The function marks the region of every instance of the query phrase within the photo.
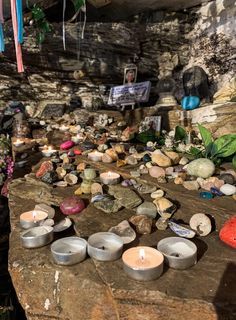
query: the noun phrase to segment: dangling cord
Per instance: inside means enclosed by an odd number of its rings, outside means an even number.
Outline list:
[[[80,37],[81,23],[81,10],[79,13],[79,28],[76,30],[78,31],[77,34],[78,38],[77,53],[77,58],[79,61],[80,57],[81,41]],[[77,20],[77,17],[76,18]]]
[[[66,50],[66,46],[65,35],[65,18],[66,4],[66,0],[63,0],[63,46],[64,50]]]
[[[3,52],[5,48],[4,41],[3,26],[4,21],[3,12],[3,0],[0,0],[0,52]]]
[[[87,18],[86,11],[86,2],[85,0],[84,5],[81,9],[84,13],[84,19],[81,35],[81,39],[84,39],[84,35]]]
[[[21,46],[19,42],[18,41],[18,34],[16,10],[16,4],[15,0],[11,0],[11,9],[12,21],[14,33],[14,38],[16,55],[17,65],[18,72],[24,72],[24,70],[22,58]]]
[[[16,10],[17,18],[18,34],[18,41],[21,45],[23,42],[23,24],[22,7],[22,0],[16,0]]]

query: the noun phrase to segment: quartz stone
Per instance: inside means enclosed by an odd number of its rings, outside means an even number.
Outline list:
[[[139,170],[133,170],[135,171],[130,171],[130,175],[134,178],[136,178],[140,177],[140,173]]]
[[[212,176],[215,170],[215,166],[213,162],[210,160],[206,158],[201,158],[194,160],[187,165],[187,173],[192,176],[200,177],[204,178],[208,178]]]
[[[66,174],[66,170],[64,168],[60,167],[59,166],[56,170],[56,172],[58,176],[59,179],[63,179],[64,178]]]
[[[163,197],[164,195],[164,191],[160,189],[157,190],[151,193],[151,198],[155,199],[159,199]]]
[[[60,210],[61,210],[63,214],[67,215],[76,214],[80,213],[85,208],[85,204],[83,200],[76,196],[73,196],[66,198],[61,202],[60,206]]]
[[[183,184],[184,188],[186,188],[188,190],[198,190],[200,187],[197,181],[196,180],[194,181],[184,181]]]
[[[155,218],[157,214],[157,210],[156,205],[151,202],[144,201],[143,203],[136,208],[136,214],[139,215],[145,215],[152,218]]]
[[[162,176],[165,176],[165,170],[163,168],[156,166],[152,166],[149,170],[150,177],[151,176],[155,178],[158,178]]]
[[[136,239],[136,234],[132,227],[130,225],[128,221],[126,220],[124,220],[117,225],[109,229],[108,231],[116,234],[121,237],[125,245],[131,242]]]
[[[140,234],[150,234],[152,230],[153,220],[145,215],[134,215],[129,219],[129,223],[130,222],[136,227],[136,231]]]
[[[189,162],[188,158],[184,157],[182,157],[179,162],[179,164],[184,166],[185,165],[189,163]]]
[[[179,154],[173,151],[164,151],[164,153],[167,157],[171,159],[172,164],[174,164],[174,165],[179,163],[180,159],[180,158]]]
[[[127,163],[127,164],[132,165],[137,165],[138,161],[136,158],[131,155],[129,157],[128,155],[125,159]]]
[[[155,150],[152,154],[151,156],[152,162],[156,163],[158,166],[163,167],[167,167],[171,166],[171,159],[165,155],[159,150]]]
[[[158,230],[163,230],[163,231],[167,229],[168,225],[168,220],[163,218],[164,217],[160,217],[156,222],[156,224],[155,224]]]
[[[119,185],[110,185],[108,191],[109,194],[114,196],[120,203],[123,207],[130,209],[134,208],[141,204],[142,203],[142,199],[132,190],[128,188],[125,188]]]
[[[118,212],[122,207],[122,205],[119,200],[105,199],[101,201],[94,202],[94,206],[98,209],[102,210],[104,212],[109,214]]]

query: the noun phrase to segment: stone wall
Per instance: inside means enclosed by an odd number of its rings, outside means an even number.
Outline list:
[[[211,87],[213,91],[229,80],[235,72],[236,0],[217,0],[191,10],[177,13],[154,12],[149,15],[140,15],[137,21],[130,23],[87,23],[84,40],[79,40],[80,24],[66,24],[66,51],[63,50],[61,24],[53,24],[54,32],[48,36],[40,49],[35,43],[35,36],[33,28],[29,26],[25,28],[25,42],[23,48],[23,56],[26,72],[21,75],[16,73],[14,48],[12,38],[12,28],[8,21],[5,27],[6,43],[6,52],[0,58],[0,108],[4,107],[11,100],[19,100],[29,105],[30,114],[34,112],[35,106],[44,104],[48,101],[54,103],[68,103],[72,96],[79,96],[84,107],[91,107],[93,99],[100,96],[99,85],[104,84],[122,84],[123,78],[123,69],[127,63],[135,57],[138,68],[138,81],[149,80],[153,83],[150,105],[154,105],[157,97],[155,86],[159,78],[171,74],[176,81],[176,95],[179,100],[183,96],[182,79],[183,70],[193,65],[199,65],[203,67],[209,76]]]

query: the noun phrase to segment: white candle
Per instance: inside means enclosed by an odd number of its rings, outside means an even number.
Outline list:
[[[88,158],[93,161],[96,162],[101,162],[102,160],[103,153],[99,152],[96,150],[95,151],[88,153]]]
[[[59,127],[59,130],[64,132],[69,130],[69,126],[65,126],[63,123],[63,125]]]
[[[119,183],[120,179],[120,175],[118,173],[112,172],[108,171],[110,172],[105,172],[100,174],[100,178],[101,182],[107,185],[110,185]]]
[[[137,280],[144,281],[152,280],[158,278],[162,274],[163,270],[163,264],[164,258],[162,253],[153,248],[149,247],[135,247],[129,249],[125,251],[122,257],[125,272],[131,277]]]
[[[57,152],[58,151],[52,148],[54,147],[45,145],[44,146],[41,151],[43,155],[43,156],[48,157],[52,156],[53,154]]]
[[[13,141],[14,146],[18,147],[24,144],[24,141],[20,139],[16,138],[18,139],[14,142]]]
[[[22,227],[22,228],[26,229],[37,226],[43,221],[48,218],[48,214],[46,212],[37,210],[32,210],[34,211],[29,211],[25,212],[20,215],[20,223]]]

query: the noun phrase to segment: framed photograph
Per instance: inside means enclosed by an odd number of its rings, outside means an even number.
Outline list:
[[[126,67],[124,70],[124,77],[123,84],[135,83],[137,78],[137,67],[135,66],[129,66],[131,67]]]

